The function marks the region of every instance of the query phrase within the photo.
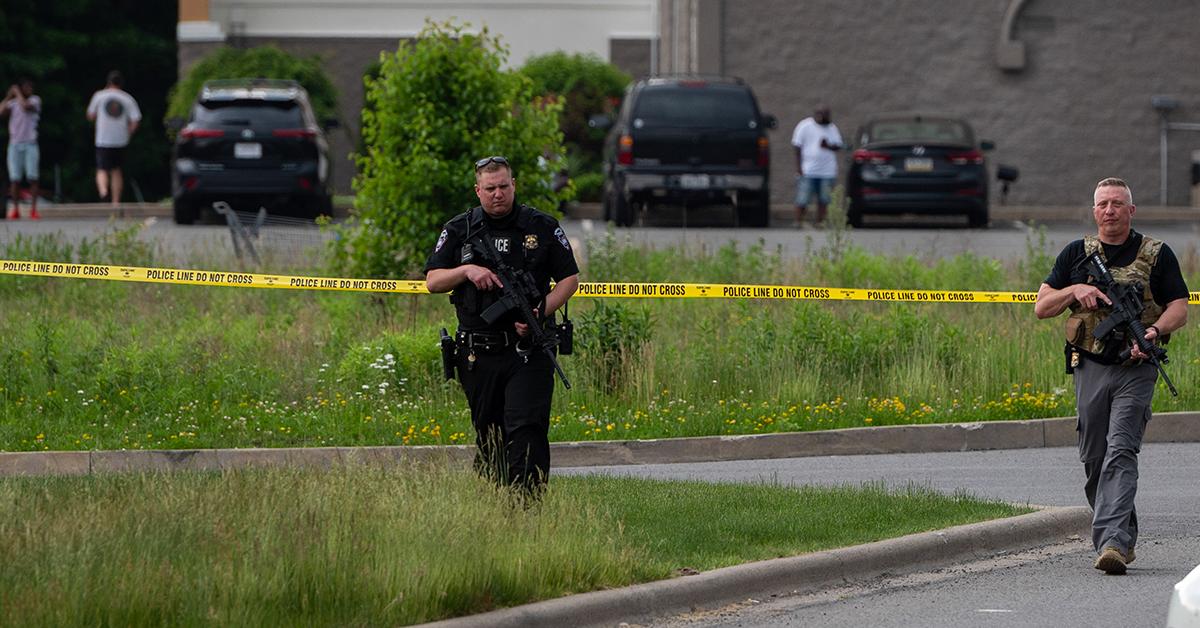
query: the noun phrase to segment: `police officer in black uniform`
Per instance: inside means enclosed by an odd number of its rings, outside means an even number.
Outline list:
[[[536,492],[546,484],[550,462],[548,432],[554,380],[553,364],[544,352],[528,350],[529,329],[512,310],[489,325],[479,315],[501,298],[501,283],[479,239],[488,238],[509,267],[529,271],[543,296],[542,302],[529,305],[548,320],[573,295],[578,286],[578,267],[565,233],[554,218],[515,201],[515,182],[510,164],[506,158],[494,155],[475,162],[476,192],[481,204],[447,222],[425,266],[426,284],[430,292],[452,292],[451,301],[456,306],[457,322],[455,366],[469,404],[477,437],[476,469],[497,482]]]

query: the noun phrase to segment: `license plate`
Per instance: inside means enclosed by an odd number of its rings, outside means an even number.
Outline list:
[[[260,159],[262,156],[262,145],[259,143],[236,143],[234,146],[234,157],[240,159]]]
[[[711,186],[709,174],[684,174],[680,175],[679,182],[680,187],[686,189],[706,189]]]
[[[933,162],[932,158],[905,158],[905,171],[910,172],[929,172],[933,170]]]

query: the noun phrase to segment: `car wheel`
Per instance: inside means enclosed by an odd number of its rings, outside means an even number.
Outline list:
[[[846,218],[849,225],[855,228],[863,228],[863,215],[861,209],[851,202],[847,209]]]
[[[756,193],[739,194],[737,208],[739,226],[762,228],[769,226],[770,216],[769,194],[767,189]]]
[[[975,211],[968,214],[968,222],[970,227],[975,228],[987,228],[989,221],[989,216],[988,209],[986,206],[981,209]]]
[[[634,218],[633,206],[621,191],[614,190],[611,196],[613,219],[617,226],[626,227],[633,226]]]
[[[175,223],[182,225],[190,225],[194,223],[197,217],[198,211],[198,205],[194,200],[181,199],[177,198],[173,200],[173,214]]]
[[[332,218],[333,214],[331,196],[321,196],[314,198],[311,202],[310,218],[315,220],[321,216],[327,216]]]
[[[611,185],[606,181],[603,188],[601,196],[602,212],[602,218],[604,222],[614,221],[614,218],[612,208],[612,194]]]

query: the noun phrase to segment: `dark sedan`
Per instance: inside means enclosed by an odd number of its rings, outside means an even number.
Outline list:
[[[995,146],[989,141],[977,142],[971,126],[961,119],[937,114],[908,113],[874,116],[856,132],[846,183],[848,200],[847,219],[852,226],[861,227],[866,214],[899,214],[966,215],[970,227],[985,227],[988,223],[988,178],[984,152]]]

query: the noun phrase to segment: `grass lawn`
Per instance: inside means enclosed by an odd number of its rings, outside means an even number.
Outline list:
[[[433,464],[397,470],[361,466],[322,471],[285,470],[0,479],[0,625],[27,626],[93,625],[392,625],[417,623],[597,589],[667,578],[684,568],[701,570],[861,543],[915,532],[1024,513],[1028,509],[914,488],[892,492],[880,486],[825,488],[671,482],[596,476],[553,478],[544,502],[529,508],[465,471]]]

